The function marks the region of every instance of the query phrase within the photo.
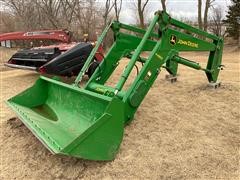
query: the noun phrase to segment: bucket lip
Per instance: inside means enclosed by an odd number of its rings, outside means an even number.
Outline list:
[[[95,92],[87,90],[83,88],[82,88],[72,85],[64,83],[65,82],[58,81],[54,79],[49,78],[44,76],[40,76],[39,78],[55,84],[71,89],[78,92],[83,93],[89,96],[94,96],[96,98],[104,100],[110,102],[112,101],[113,97],[109,97],[101,94],[99,94]]]
[[[10,107],[10,108],[14,110],[15,114],[18,116],[21,121],[34,135],[52,154],[56,154],[60,153],[60,149],[55,147],[55,149],[52,145],[51,148],[44,140],[44,138],[43,140],[39,134],[38,134],[36,129],[31,127],[29,123],[27,123],[23,117],[23,114],[16,109],[11,101],[8,100],[4,102]]]

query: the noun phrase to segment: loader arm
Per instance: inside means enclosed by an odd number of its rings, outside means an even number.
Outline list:
[[[112,22],[111,27],[114,33],[115,41],[109,51],[106,55],[104,60],[93,76],[88,82],[85,88],[92,91],[109,96],[118,96],[125,104],[125,121],[126,123],[133,118],[135,112],[160,72],[161,68],[166,68],[167,71],[174,76],[177,74],[178,64],[182,64],[195,69],[204,71],[206,74],[209,82],[216,82],[217,80],[221,65],[223,43],[223,39],[219,37],[198,29],[172,18],[165,12],[157,11],[147,30],[142,29],[117,22]],[[207,66],[204,68],[199,65],[199,63],[184,58],[179,56],[179,52],[183,51],[209,51],[209,56]],[[130,58],[129,62],[115,87],[109,87],[105,85],[106,82],[114,71],[118,64],[121,58],[126,56]],[[126,91],[122,90],[124,85],[134,66],[137,61],[141,61],[143,63],[143,67],[131,85]],[[141,57],[142,51],[150,51],[148,58]],[[133,33],[126,33],[126,31],[133,32],[138,35],[133,35]]]

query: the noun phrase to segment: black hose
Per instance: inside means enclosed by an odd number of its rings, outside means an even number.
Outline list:
[[[137,65],[135,63],[134,67],[135,65],[137,72],[137,76],[139,74],[139,70]]]

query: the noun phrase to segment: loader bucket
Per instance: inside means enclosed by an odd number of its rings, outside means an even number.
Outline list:
[[[22,121],[35,135],[52,153],[67,155],[92,160],[112,160],[117,152],[123,137],[123,105],[121,101],[117,99],[104,96],[70,85],[51,79],[44,77],[40,77],[33,86],[16,96],[7,101],[8,105],[15,111]]]

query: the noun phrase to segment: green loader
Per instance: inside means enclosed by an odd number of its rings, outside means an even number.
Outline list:
[[[67,84],[57,80],[41,76],[39,78],[33,86],[14,97],[10,98],[7,103],[16,113],[21,120],[44,145],[54,154],[59,154],[92,160],[113,160],[118,152],[121,142],[123,138],[124,126],[131,122],[135,113],[146,95],[156,79],[162,68],[166,69],[170,75],[177,76],[178,63],[195,69],[204,71],[210,84],[216,82],[222,65],[221,64],[223,45],[223,39],[181,22],[172,18],[164,11],[157,11],[154,16],[152,21],[146,30],[114,21],[106,27],[79,74],[76,78],[74,84]],[[83,85],[79,85],[84,75],[91,63],[98,48],[109,30],[112,30],[114,35],[114,42],[102,61],[90,79]],[[209,56],[207,65],[204,69],[198,63],[179,56],[181,51],[209,51]],[[123,72],[114,86],[105,85],[123,57],[127,57],[129,61]],[[131,84],[127,89],[123,88],[125,83],[134,67],[137,62],[141,62],[143,66]],[[141,54],[146,51],[150,53],[148,57],[142,57]]]

